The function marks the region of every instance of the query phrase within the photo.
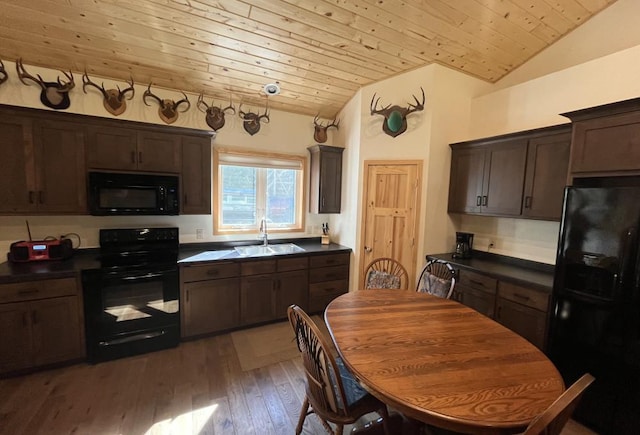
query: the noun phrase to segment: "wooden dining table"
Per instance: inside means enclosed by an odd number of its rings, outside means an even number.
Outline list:
[[[485,316],[457,302],[421,293],[398,290],[360,290],[339,296],[328,305],[325,312],[325,321],[340,356],[359,382],[372,394],[391,407],[406,416],[437,427],[472,434],[505,434],[522,432],[535,416],[543,412],[564,390],[563,379],[551,361],[536,347],[520,336]]]

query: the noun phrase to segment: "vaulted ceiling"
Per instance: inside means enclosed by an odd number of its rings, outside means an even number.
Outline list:
[[[262,87],[269,83],[278,83],[282,93],[268,98],[270,107],[296,113],[332,118],[362,86],[435,62],[490,82],[495,82],[617,0],[126,0],[0,0],[0,59],[15,61],[21,57],[25,66],[36,65],[80,73],[86,69],[90,75],[125,80],[131,75],[136,83],[205,94],[207,100],[222,104],[229,100],[263,106],[267,99]]]

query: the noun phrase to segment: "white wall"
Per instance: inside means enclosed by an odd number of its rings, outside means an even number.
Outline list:
[[[471,108],[471,125],[468,139],[472,139],[568,122],[560,113],[637,97],[640,95],[640,45],[529,81],[492,92],[474,99]],[[559,223],[551,222],[466,216],[460,219],[460,230],[475,233],[474,248],[487,251],[490,238],[495,242],[494,252],[551,264],[555,262],[556,247]]]
[[[132,217],[60,216],[0,216],[0,256],[8,251],[11,242],[28,238],[24,221],[28,218],[34,239],[74,232],[81,236],[83,247],[98,247],[98,229],[103,228],[168,225],[180,227],[180,242],[203,242],[225,240],[230,236],[213,236],[212,219],[210,215],[196,215],[192,216]],[[212,146],[239,147],[269,152],[287,153],[308,156],[307,146],[313,145],[313,117],[272,110],[270,114],[270,123],[262,125],[260,132],[252,136],[245,132],[238,116],[227,115],[225,126],[217,133]],[[15,64],[5,60],[4,64],[9,74],[9,80],[0,86],[0,104],[28,107],[49,110],[39,102],[39,87],[22,85],[15,73]],[[88,88],[88,95],[82,92],[81,74],[75,73],[76,87],[70,92],[71,106],[65,112],[76,113],[109,118],[115,118],[104,109],[101,96],[95,88]],[[130,120],[165,125],[157,116],[157,104],[149,99],[150,106],[146,106],[141,99],[146,86],[136,86],[135,98],[127,102],[127,111],[116,119]],[[177,126],[209,130],[203,113],[196,108],[197,95],[187,94],[192,105],[189,111],[180,114],[178,120],[172,125]],[[288,234],[281,237],[317,236],[321,234],[321,223],[327,219],[322,216],[306,213],[306,232]],[[25,65],[30,74],[42,74],[44,80],[54,80],[61,72]],[[181,99],[182,93],[153,87],[152,92],[163,98]],[[125,87],[127,83],[91,76],[93,82],[104,82],[106,88],[118,86]],[[243,111],[264,111],[264,107],[244,105]],[[196,229],[204,229],[204,239],[196,241]],[[329,129],[327,145],[333,144],[334,129]],[[215,105],[228,104],[228,101],[215,101]],[[210,99],[204,99],[211,104]]]
[[[438,65],[430,65],[362,88],[341,112],[340,117],[348,121],[349,127],[341,130],[336,137],[337,141],[345,143],[348,162],[343,172],[344,191],[348,193],[348,200],[343,199],[343,213],[332,218],[338,227],[348,229],[340,232],[341,243],[353,247],[355,260],[352,264],[351,289],[356,288],[359,270],[362,266],[360,249],[362,232],[364,177],[363,168],[365,160],[418,160],[423,162],[423,168],[417,240],[417,270],[423,264],[425,254],[447,251],[453,247],[454,228],[446,212],[450,155],[448,144],[460,140],[468,133],[471,97],[486,91],[489,85],[476,79]],[[382,115],[370,115],[370,106],[373,96],[380,97],[379,107],[391,104],[403,106],[410,102],[415,103],[413,96],[421,98],[420,86],[424,89],[426,97],[425,110],[407,116],[408,127],[406,132],[394,138],[382,132]]]

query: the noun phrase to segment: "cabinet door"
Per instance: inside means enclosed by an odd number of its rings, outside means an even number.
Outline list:
[[[524,195],[523,216],[539,219],[560,220],[561,216],[564,189],[567,180],[569,161],[569,153],[572,135],[568,132],[529,140]]]
[[[610,173],[620,171],[619,175],[623,175],[625,170],[637,173],[639,168],[640,154],[640,114],[637,110],[631,112],[573,122],[573,140],[571,162],[571,172],[577,174],[587,172],[612,174]]]
[[[211,214],[211,139],[208,137],[193,137],[185,136],[182,140],[182,173],[181,177],[182,199],[181,214]]]
[[[80,323],[80,313],[78,307],[78,298],[74,296],[64,296],[66,297],[53,298],[30,302],[31,318],[33,326],[33,341],[34,361],[35,365],[41,365],[70,360],[84,356],[83,334]]]
[[[276,284],[275,303],[275,318],[287,318],[287,310],[290,305],[295,304],[301,307],[306,311],[308,306],[308,275],[307,270],[300,270],[296,271],[278,273]]]
[[[10,213],[35,211],[37,206],[36,201],[35,167],[32,134],[32,124],[31,119],[8,116],[3,116],[0,120],[0,149],[2,153],[0,160],[0,212]]]
[[[87,211],[86,196],[86,178],[83,125],[76,123],[45,121],[35,121],[34,126],[34,139],[37,173],[37,196],[38,210],[53,213],[83,213]]]
[[[486,293],[485,292],[461,285],[457,285],[457,290],[461,296],[461,302],[468,307],[472,308],[490,318],[494,318],[494,310],[496,297],[494,295]]]
[[[137,169],[137,132],[133,129],[106,127],[88,126],[86,147],[88,168],[94,169],[133,170]]]
[[[481,206],[483,179],[485,164],[485,151],[481,148],[473,148],[471,149],[453,149],[452,154],[448,208],[448,212],[475,213],[481,212]]]
[[[143,132],[139,132],[138,137],[138,169],[142,171],[179,173],[181,169],[181,136],[164,133]]]
[[[544,349],[546,330],[546,313],[534,309],[502,298],[498,298],[497,305],[496,319],[497,321],[528,340],[540,349]]]
[[[271,320],[275,318],[275,292],[273,274],[266,275],[254,275],[241,278],[241,324],[247,325]]]
[[[0,373],[26,368],[32,366],[32,333],[28,307],[28,303],[10,303],[6,304],[0,304]]]
[[[316,145],[308,148],[311,155],[311,163],[309,212],[314,213],[340,213],[341,207],[341,188],[342,158],[343,148],[321,145]]]
[[[481,211],[488,214],[517,216],[521,215],[526,160],[527,156],[527,141],[522,137],[491,145],[487,149],[483,182],[482,206]]]
[[[239,278],[222,279],[203,281],[184,284],[183,305],[183,336],[188,337],[215,332],[236,327],[240,325],[240,282]]]

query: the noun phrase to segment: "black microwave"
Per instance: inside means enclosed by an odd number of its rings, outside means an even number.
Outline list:
[[[89,172],[88,181],[88,188],[89,210],[91,215],[179,215],[179,191],[178,176],[166,175],[97,172]]]

